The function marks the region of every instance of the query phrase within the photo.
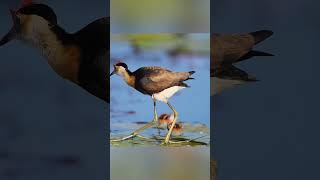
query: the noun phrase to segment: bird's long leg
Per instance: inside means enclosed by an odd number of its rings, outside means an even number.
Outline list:
[[[144,130],[148,128],[150,128],[156,125],[158,121],[158,118],[156,110],[156,100],[152,95],[154,110],[154,116],[153,120],[142,127],[138,129],[129,135],[125,137],[118,139],[109,140],[112,142],[117,142],[126,140],[134,137],[138,135]]]
[[[168,144],[170,140],[171,135],[174,127],[176,123],[176,121],[178,117],[178,113],[172,105],[168,102],[167,103],[167,104],[173,112],[174,114],[174,118],[172,122],[171,126],[168,133],[167,133],[166,137],[164,141],[164,144]]]
[[[152,96],[154,108],[154,117],[152,121],[148,123],[144,126],[133,132],[133,133],[131,134],[135,136],[139,134],[144,130],[148,128],[150,128],[156,125],[158,120],[156,109],[156,98],[155,100]]]

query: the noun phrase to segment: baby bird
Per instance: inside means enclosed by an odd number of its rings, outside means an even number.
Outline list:
[[[176,123],[174,127],[173,128],[172,134],[176,136],[178,136],[182,135],[183,131],[183,125],[180,123]],[[170,122],[167,126],[168,131],[171,127],[172,125],[172,122]]]
[[[166,127],[169,123],[173,121],[174,117],[173,114],[161,114],[158,119],[158,127]]]
[[[160,127],[160,128],[164,126],[166,126],[167,130],[170,130],[171,126],[173,122],[174,117],[173,114],[162,114],[159,116],[158,123],[158,127]],[[178,121],[173,128],[172,133],[174,135],[178,136],[182,134],[183,132],[183,127],[182,123],[178,123]]]

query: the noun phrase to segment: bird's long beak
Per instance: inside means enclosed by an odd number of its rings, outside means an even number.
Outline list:
[[[115,71],[113,71],[110,75],[110,77],[115,74]]]
[[[3,46],[4,45],[15,38],[16,34],[15,28],[14,27],[1,39],[0,44],[0,46]]]
[[[17,32],[17,17],[14,10],[10,10],[11,15],[13,22],[13,26],[9,32],[0,40],[0,46],[2,46],[9,42],[10,41],[14,39],[15,39]]]

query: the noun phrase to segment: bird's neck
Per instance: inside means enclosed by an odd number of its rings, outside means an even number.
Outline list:
[[[130,70],[126,70],[123,74],[122,76],[124,80],[129,86],[134,87],[135,81],[135,77],[131,71]]]
[[[76,45],[72,43],[72,35],[67,33],[58,25],[48,26],[29,27],[28,31],[24,37],[21,37],[23,41],[28,43],[40,50],[42,54],[47,60],[49,64],[53,69],[57,73],[64,78],[72,81],[78,84],[78,74],[79,64],[80,50]]]
[[[65,39],[68,39],[69,35],[68,33],[63,30],[60,26],[56,25],[51,26],[47,24],[41,24],[37,27],[34,23],[30,23],[30,24],[22,35],[21,40],[39,49],[46,58],[50,58],[56,54],[62,52],[65,47]]]

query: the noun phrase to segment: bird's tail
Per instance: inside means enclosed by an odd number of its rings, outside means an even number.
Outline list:
[[[194,71],[189,71],[189,74],[190,76],[196,72]]]
[[[189,77],[196,72],[194,71],[189,71],[189,73],[188,71],[189,75],[187,79],[185,80],[195,79],[192,77]]]
[[[243,56],[238,60],[235,62],[238,62],[248,59],[252,57],[259,56],[275,56],[272,54],[260,51],[251,50],[251,51],[247,53],[247,54]]]
[[[260,30],[262,31],[251,32],[250,34],[254,37],[255,43],[256,44],[257,44],[263,41],[272,35],[273,35],[273,32],[269,30]]]

